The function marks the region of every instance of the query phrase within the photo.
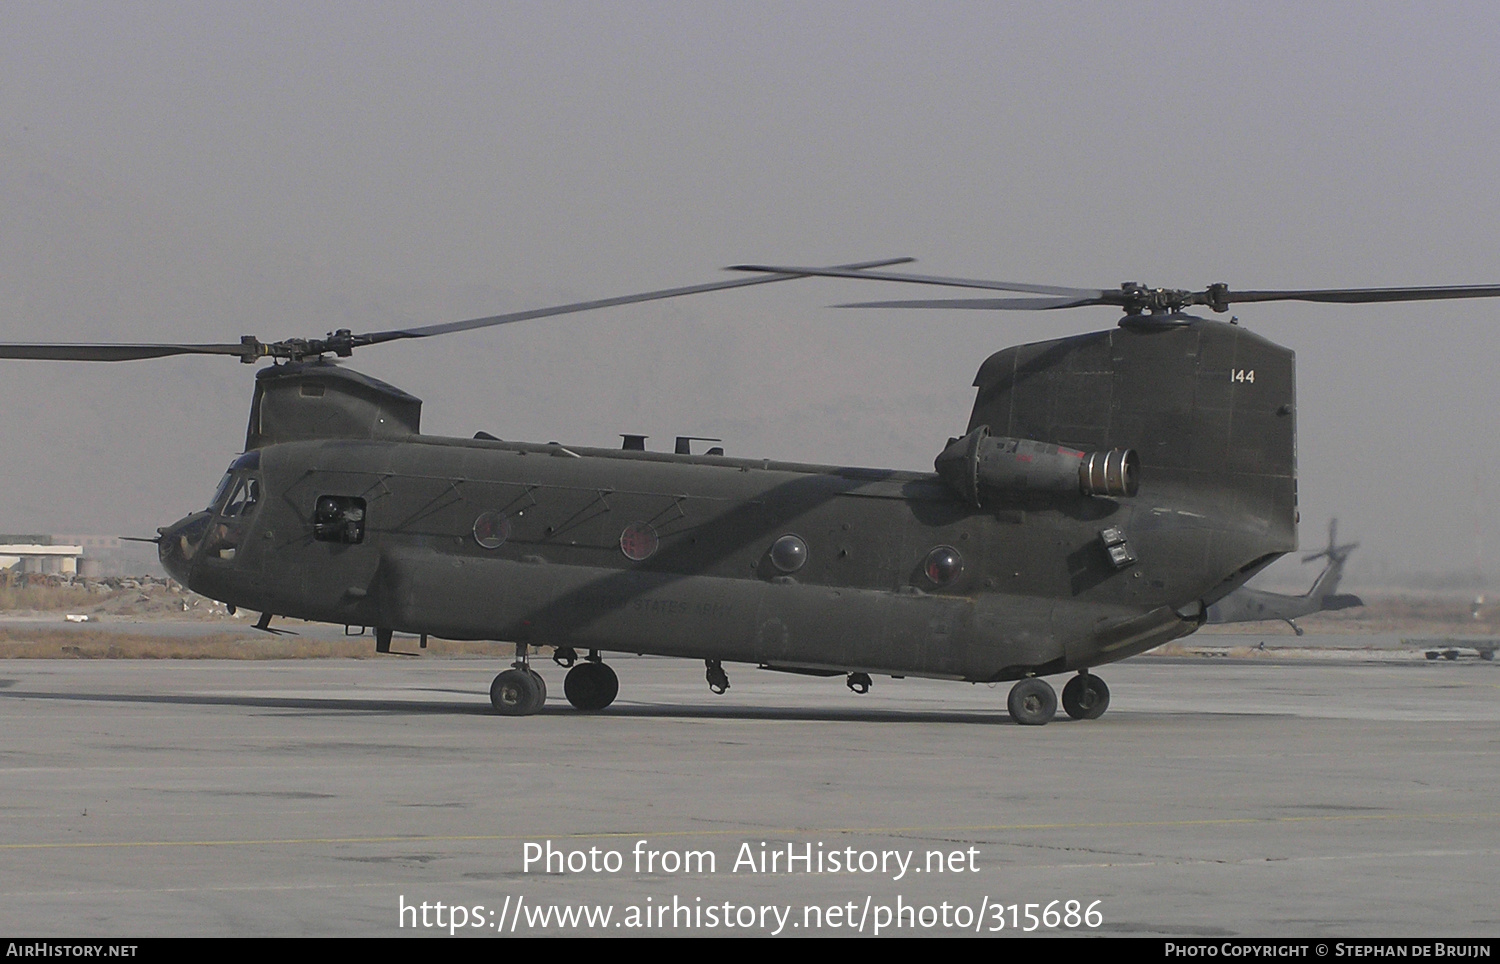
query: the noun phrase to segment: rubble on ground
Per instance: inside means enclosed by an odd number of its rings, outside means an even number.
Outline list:
[[[243,614],[231,614],[225,604],[192,592],[172,578],[148,575],[85,577],[73,574],[7,573],[0,573],[0,611],[13,615],[43,614],[63,612],[97,618],[133,618],[242,621]]]

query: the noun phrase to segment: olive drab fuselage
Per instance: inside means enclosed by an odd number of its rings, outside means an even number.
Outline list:
[[[354,371],[316,363],[281,364],[259,374],[246,445],[211,507],[162,530],[162,562],[193,590],[239,607],[289,617],[455,638],[743,662],[790,670],[998,681],[1078,669],[1117,660],[1195,630],[1208,606],[1295,545],[1295,407],[1292,353],[1232,324],[1193,320],[1174,324],[1140,324],[1000,351],[982,365],[969,432],[1092,453],[1128,449],[1138,461],[1139,487],[1133,495],[1094,495],[1008,482],[1010,475],[945,475],[420,435],[420,401]]]

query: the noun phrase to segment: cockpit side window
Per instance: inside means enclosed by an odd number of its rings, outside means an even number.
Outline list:
[[[204,556],[226,560],[234,559],[238,547],[253,524],[252,519],[260,500],[260,481],[258,475],[232,469],[211,506],[217,513],[205,541]]]
[[[247,476],[240,479],[222,511],[222,516],[227,519],[236,518],[247,518],[253,513],[259,502],[259,479],[253,476]]]
[[[220,512],[226,515],[243,516],[249,514],[258,500],[258,475],[253,474],[260,470],[260,451],[252,451],[243,454],[234,459],[219,483],[207,508],[210,512]],[[246,493],[242,492],[245,480],[251,480],[254,486],[247,504]],[[240,509],[230,514],[226,508],[239,503]],[[230,499],[231,488],[240,483]]]

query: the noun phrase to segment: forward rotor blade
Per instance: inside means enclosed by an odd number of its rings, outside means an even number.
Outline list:
[[[735,265],[727,270],[791,275],[870,279],[958,287],[1011,291],[1085,299],[1103,298],[1112,293],[1101,289],[1049,286],[935,276],[913,275],[852,269],[848,266],[828,268],[752,265]],[[1104,303],[1108,302],[1082,301],[1081,303]]]
[[[1313,302],[1354,304],[1500,297],[1500,285],[1473,286],[1401,287],[1391,288],[1225,291],[1222,298],[1223,303],[1242,303],[1292,300]]]
[[[840,308],[923,308],[1001,310],[1046,310],[1109,303],[1095,298],[1052,297],[1047,298],[983,299],[985,298],[913,300],[850,303],[833,306]]]
[[[419,338],[489,327],[546,317],[694,294],[799,279],[811,273],[799,271],[773,273],[763,277],[700,284],[543,308],[532,309],[455,322],[353,336],[356,344],[375,344],[398,339]],[[842,265],[820,270],[843,272],[837,276],[861,277],[862,270],[913,262],[914,258],[905,257]]]
[[[254,348],[241,344],[34,344],[0,343],[0,359],[58,360],[63,361],[126,361],[192,354],[244,356]]]
[[[558,315],[693,294],[800,279],[806,273],[784,273],[763,277],[706,283],[477,318],[464,321],[361,334],[341,330],[321,339],[293,339],[265,344],[248,335],[238,344],[114,344],[0,343],[0,359],[79,361],[129,361],[190,354],[232,355],[247,363],[263,357],[293,359],[314,358],[329,354],[347,356],[353,348],[396,340],[427,337]],[[913,262],[913,258],[903,257],[833,266],[830,270],[853,272]]]

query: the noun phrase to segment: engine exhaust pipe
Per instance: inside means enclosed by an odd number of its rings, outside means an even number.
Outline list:
[[[1112,497],[1131,497],[1137,494],[1139,487],[1139,458],[1135,450],[1116,448],[1105,452],[1095,452],[1085,455],[1079,469],[1080,494],[1091,496]]]
[[[1139,457],[1134,450],[1121,448],[1088,453],[1034,440],[991,436],[987,426],[980,426],[963,438],[953,440],[935,460],[935,468],[941,478],[973,506],[981,506],[983,489],[1005,492],[1045,492],[1114,498],[1135,496],[1139,487]]]

